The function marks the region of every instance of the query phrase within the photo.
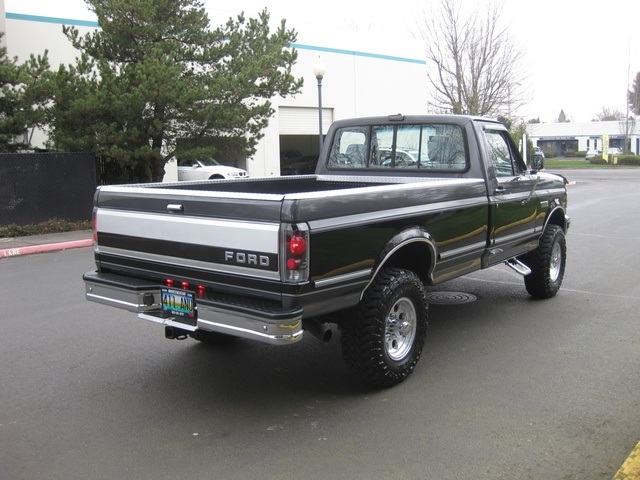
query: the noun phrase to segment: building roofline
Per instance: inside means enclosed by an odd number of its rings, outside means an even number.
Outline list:
[[[426,65],[426,60],[416,59],[411,58],[360,51],[327,47],[297,43],[292,43],[290,46],[297,49],[352,56],[416,64],[422,65]],[[95,21],[72,19],[23,14],[8,12],[4,14],[6,19],[24,21],[75,26],[98,28],[100,27],[99,23]]]

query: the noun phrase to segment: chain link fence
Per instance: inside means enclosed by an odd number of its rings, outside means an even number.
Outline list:
[[[54,219],[74,221],[91,220],[93,197],[96,187],[96,164],[94,155],[90,153],[16,153],[14,154],[0,154],[0,226],[36,224]]]

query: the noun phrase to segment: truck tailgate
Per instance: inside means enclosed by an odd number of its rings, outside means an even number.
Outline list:
[[[187,191],[157,188],[149,196],[149,188],[107,187],[97,193],[97,207],[94,213],[97,244],[95,248],[96,262],[100,270],[162,281],[168,277],[196,284],[203,283],[214,285],[224,291],[231,283],[235,289],[256,289],[256,279],[277,283],[279,278],[278,251],[282,195],[255,195],[251,197],[211,192]],[[268,293],[264,292],[257,294],[274,297],[278,294],[270,288]]]

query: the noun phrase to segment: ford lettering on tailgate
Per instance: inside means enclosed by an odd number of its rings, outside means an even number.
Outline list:
[[[270,267],[271,260],[268,255],[252,253],[231,251],[225,251],[224,256],[225,262],[245,266],[263,267],[267,268]]]

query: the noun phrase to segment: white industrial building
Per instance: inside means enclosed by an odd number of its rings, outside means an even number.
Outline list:
[[[272,103],[276,111],[269,124],[254,156],[246,160],[246,168],[251,176],[279,175],[281,151],[294,150],[305,156],[317,155],[319,146],[318,83],[314,74],[314,66],[320,59],[326,70],[322,83],[323,127],[324,134],[333,120],[358,116],[419,113],[426,111],[426,94],[425,63],[419,42],[391,36],[397,40],[381,39],[374,36],[343,30],[336,32],[313,25],[305,25],[303,29],[287,21],[288,28],[295,28],[298,33],[298,40],[293,46],[298,50],[298,60],[293,70],[293,76],[305,78],[301,94],[286,98],[273,98]],[[52,69],[61,63],[73,63],[78,53],[62,33],[62,25],[75,25],[82,33],[99,27],[96,22],[8,12],[3,12],[5,40],[9,56],[17,56],[22,63],[31,54],[41,54],[47,49]],[[35,135],[32,145],[41,147],[46,137]],[[229,18],[214,18],[210,13],[211,25],[223,24]],[[172,170],[170,165],[167,171],[170,180]]]
[[[640,125],[630,121],[620,120],[622,121],[607,121],[576,123],[569,122],[561,123],[550,123],[528,124],[527,129],[528,136],[535,146],[539,146],[546,152],[552,152],[559,156],[563,156],[565,152],[587,151],[591,149],[603,150],[604,139],[608,137],[609,147],[617,147],[624,151],[624,140],[626,136],[629,140],[628,145],[631,152],[638,155],[640,151]]]
[[[275,112],[253,157],[240,160],[238,166],[246,168],[250,176],[270,176],[280,174],[280,157],[285,152],[294,150],[304,156],[317,155],[319,144],[318,84],[314,74],[314,66],[320,59],[326,68],[322,84],[322,127],[324,134],[333,120],[351,117],[396,114],[427,114],[427,96],[426,63],[424,59],[424,47],[420,41],[395,31],[383,36],[328,27],[310,23],[296,24],[287,20],[287,27],[298,31],[298,40],[293,46],[298,50],[298,60],[293,70],[294,77],[304,77],[304,85],[300,94],[290,97],[272,99]],[[32,54],[42,54],[46,49],[53,69],[61,63],[73,63],[79,52],[74,49],[62,31],[62,25],[74,25],[83,33],[100,27],[95,21],[28,14],[21,12],[5,11],[5,0],[0,0],[0,30],[5,32],[4,42],[10,57],[18,57],[19,62],[23,62]],[[622,142],[619,122],[595,122],[587,123],[529,124],[528,133],[534,143],[546,150],[562,151],[600,148],[603,134],[608,133],[613,147]],[[229,17],[208,11],[212,26],[223,24]],[[33,147],[42,147],[46,139],[43,133],[37,131],[32,140]],[[635,131],[631,137],[631,150],[637,154],[640,150],[639,134]],[[170,161],[165,179],[172,180],[175,174],[175,163]],[[85,11],[79,12],[78,17],[88,17]],[[242,2],[238,2],[238,12],[242,9]]]

